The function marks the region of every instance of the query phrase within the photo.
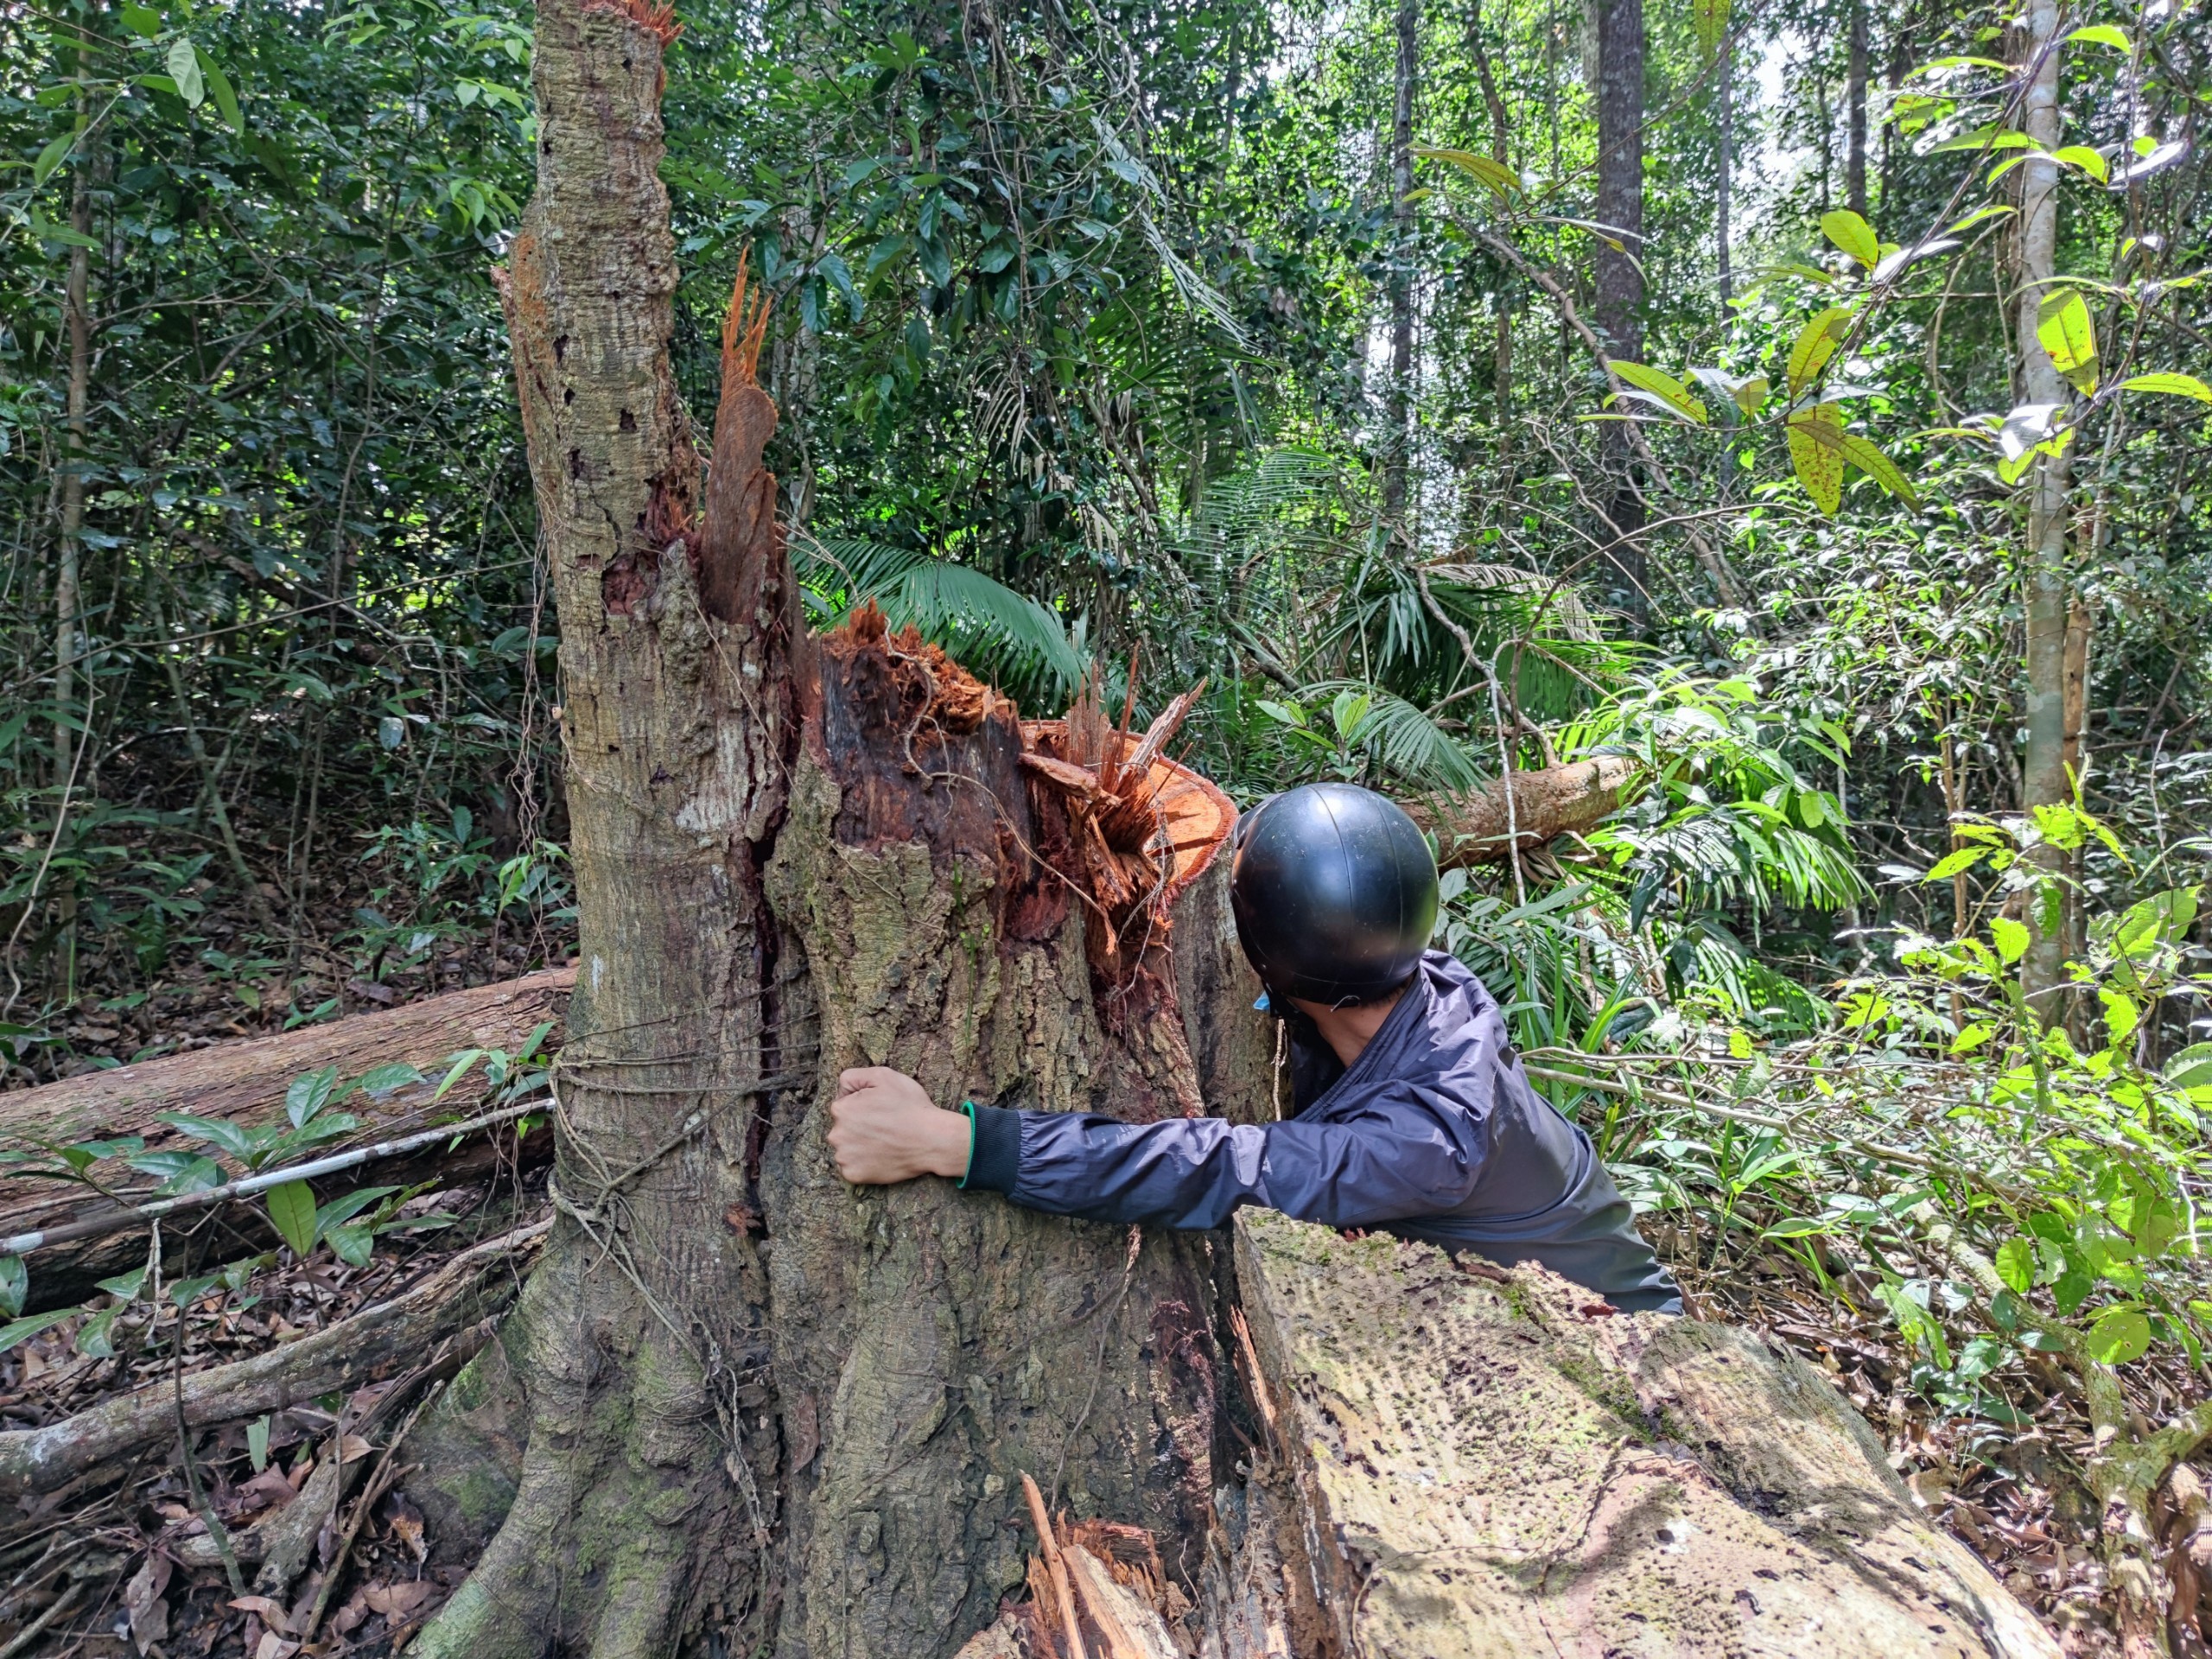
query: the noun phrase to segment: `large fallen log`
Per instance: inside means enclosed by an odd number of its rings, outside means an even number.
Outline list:
[[[391,1008],[97,1071],[33,1089],[0,1095],[0,1141],[63,1142],[126,1135],[160,1135],[156,1113],[177,1110],[209,1117],[268,1122],[281,1110],[287,1085],[293,1077],[333,1065],[347,1078],[391,1063],[407,1063],[429,1071],[456,1050],[476,1047],[516,1050],[539,1024],[552,1020],[556,1039],[577,970],[569,965],[485,987],[442,994]],[[384,1120],[405,1116],[426,1103],[431,1089],[429,1085],[390,1095],[376,1109]],[[0,1205],[12,1201],[7,1184],[0,1184]]]
[[[1624,1315],[1532,1265],[1507,1273],[1382,1236],[1351,1241],[1331,1230],[1249,1210],[1236,1222],[1236,1274],[1297,1525],[1279,1529],[1306,1559],[1290,1562],[1286,1586],[1338,1654],[1416,1659],[1525,1655],[1880,1656],[1894,1659],[2057,1659],[2057,1644],[1971,1553],[1923,1517],[1867,1427],[1815,1370],[1746,1331],[1656,1314]]]
[[[445,994],[396,1008],[138,1063],[0,1096],[0,1150],[135,1135],[152,1151],[198,1146],[156,1118],[169,1111],[258,1125],[281,1118],[288,1084],[298,1075],[331,1065],[349,1080],[380,1065],[404,1062],[426,1073],[429,1080],[374,1097],[354,1096],[343,1107],[363,1122],[358,1135],[317,1148],[326,1153],[424,1122],[443,1064],[456,1051],[474,1047],[517,1052],[540,1025],[552,1023],[545,1050],[557,1049],[575,969],[565,966],[491,986]],[[32,1258],[29,1311],[41,1311],[79,1300],[102,1277],[123,1271],[143,1258],[143,1232],[129,1230],[46,1249]],[[0,1178],[0,1233],[66,1230],[115,1213],[116,1206],[88,1187],[42,1177]],[[512,1131],[472,1141],[450,1154],[441,1146],[360,1178],[405,1183],[437,1176],[464,1182],[549,1154],[550,1135],[542,1128],[518,1145]],[[274,1243],[273,1231],[234,1212],[231,1219],[241,1249]],[[450,1095],[440,1112],[466,1103]]]
[[[1511,772],[1510,793],[1503,780],[1494,779],[1464,795],[1431,802],[1409,800],[1403,804],[1418,823],[1438,836],[1440,865],[1446,868],[1503,860],[1510,847],[1527,853],[1565,834],[1586,832],[1618,810],[1637,777],[1637,764],[1626,757],[1608,755],[1556,766]]]

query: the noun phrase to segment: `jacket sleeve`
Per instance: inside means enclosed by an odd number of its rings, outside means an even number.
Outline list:
[[[1338,1226],[1368,1225],[1449,1211],[1465,1199],[1482,1154],[1408,1087],[1382,1091],[1349,1120],[1244,1125],[1211,1118],[1173,1119],[1137,1126],[1098,1115],[1005,1111],[977,1107],[975,1151],[965,1186],[1000,1192],[1027,1208],[1096,1220],[1182,1228],[1218,1227],[1242,1205],[1260,1204],[1299,1218]]]

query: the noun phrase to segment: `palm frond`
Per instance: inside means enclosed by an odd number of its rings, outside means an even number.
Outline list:
[[[1008,658],[1021,671],[1046,679],[1054,696],[1071,694],[1086,664],[1057,613],[983,573],[925,552],[850,537],[802,540],[794,544],[794,563],[816,626],[835,626],[862,601],[873,598],[894,626],[912,625],[972,669],[985,672]]]
[[[1350,692],[1367,699],[1365,711],[1353,731],[1339,734],[1348,745],[1367,754],[1381,772],[1416,791],[1464,791],[1479,785],[1486,774],[1463,742],[1440,728],[1424,709],[1384,689],[1357,680],[1332,680],[1302,688],[1297,697],[1300,702],[1330,702],[1340,693]]]

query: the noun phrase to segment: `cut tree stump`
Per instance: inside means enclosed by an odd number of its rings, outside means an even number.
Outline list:
[[[1624,1315],[1541,1268],[1460,1268],[1437,1249],[1379,1236],[1350,1241],[1331,1230],[1249,1210],[1236,1222],[1238,1286],[1273,1414],[1306,1559],[1288,1563],[1288,1580],[1315,1586],[1324,1644],[1373,1659],[1484,1659],[1522,1655],[2057,1659],[2057,1644],[1969,1551],[1922,1516],[1866,1424],[1813,1367],[1747,1331],[1656,1314]]]

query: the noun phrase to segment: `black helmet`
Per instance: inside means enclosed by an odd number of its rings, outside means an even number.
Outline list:
[[[1405,811],[1382,795],[1351,785],[1326,783],[1307,785],[1270,798],[1248,815],[1238,829],[1231,878],[1231,905],[1243,950],[1270,993],[1332,1005],[1370,1001],[1401,985],[1414,969],[1433,931],[1438,905],[1438,874],[1427,842]]]

